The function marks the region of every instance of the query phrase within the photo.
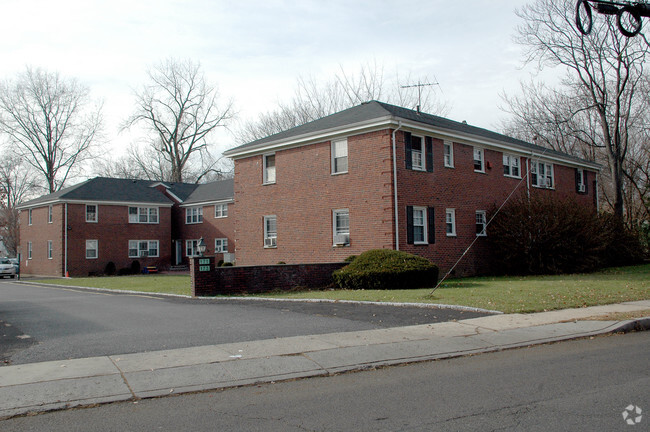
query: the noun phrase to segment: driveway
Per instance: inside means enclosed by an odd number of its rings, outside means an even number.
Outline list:
[[[20,364],[44,361],[130,353],[304,335],[354,331],[430,323],[470,318],[485,315],[480,313],[431,308],[337,303],[281,302],[252,300],[194,299],[98,292],[80,289],[37,286],[4,281],[0,285],[0,324],[2,331],[0,342],[0,361],[4,364]]]

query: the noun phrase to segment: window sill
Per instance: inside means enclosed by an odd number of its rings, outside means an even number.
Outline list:
[[[553,187],[539,186],[535,185],[531,185],[533,188],[547,190],[555,190],[555,188]]]
[[[517,179],[521,180],[523,178],[520,176],[516,176],[512,175],[504,174],[504,177],[509,178]]]
[[[348,171],[342,171],[340,172],[332,172],[331,175],[334,176],[343,175],[348,174]]]
[[[444,165],[444,168],[448,168],[453,169],[456,167],[453,165]]]
[[[276,182],[274,181],[272,182],[263,182],[262,184],[263,186],[272,185],[276,184]]]
[[[224,219],[228,217],[229,216],[215,216],[215,219]]]
[[[478,170],[474,169],[474,171],[475,173],[486,174],[486,171],[484,170]]]
[[[264,246],[264,249],[277,249],[277,246]]]
[[[455,233],[451,234],[447,233],[446,236],[449,237],[457,237],[457,234]]]

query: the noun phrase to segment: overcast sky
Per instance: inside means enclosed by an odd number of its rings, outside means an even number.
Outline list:
[[[312,76],[326,80],[341,67],[355,72],[362,63],[373,62],[383,65],[387,77],[399,71],[400,76],[409,75],[414,79],[437,79],[439,87],[433,88],[434,95],[451,103],[449,118],[492,129],[497,129],[499,120],[505,116],[499,109],[501,92],[517,92],[520,80],[529,80],[530,69],[522,69],[521,48],[511,40],[519,21],[513,10],[525,3],[520,0],[467,1],[463,2],[431,0],[369,1],[346,0],[296,1],[119,0],[104,1],[1,0],[3,18],[0,27],[0,79],[11,78],[29,65],[77,78],[89,86],[94,96],[104,100],[107,147],[120,152],[133,137],[118,133],[118,126],[131,112],[133,104],[132,90],[146,82],[145,70],[165,57],[189,58],[200,62],[209,80],[217,85],[224,97],[233,99],[241,121],[273,108],[278,101],[291,99],[297,76]],[[236,144],[231,136],[220,134],[217,149],[222,150]]]

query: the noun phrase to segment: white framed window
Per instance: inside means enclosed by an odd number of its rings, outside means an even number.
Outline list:
[[[50,240],[48,240],[47,243],[47,257],[48,259],[52,259],[53,257],[53,242]]]
[[[28,242],[28,259],[32,259],[32,242],[30,242],[32,241]]]
[[[349,213],[349,209],[338,209],[332,211],[333,231],[333,242],[334,246],[345,246],[350,244],[350,236]]]
[[[203,222],[203,209],[202,205],[197,207],[192,207],[186,208],[186,224],[195,224]]]
[[[503,153],[503,160],[504,176],[511,177],[521,178],[520,163],[520,159],[519,157]]]
[[[454,168],[454,161],[453,142],[449,141],[445,141],[443,142],[444,162],[444,166],[450,168]]]
[[[277,219],[275,215],[271,215],[267,216],[264,216],[264,248],[273,248],[277,247]]]
[[[331,152],[332,158],[331,162],[332,170],[332,174],[340,174],[348,172],[348,145],[347,138],[343,140],[333,141],[331,145]]]
[[[446,209],[446,235],[449,236],[456,236],[456,226],[455,213],[455,209]]]
[[[217,238],[215,239],[215,243],[214,252],[217,253],[228,253],[228,239],[226,238]]]
[[[534,187],[554,189],[554,178],[553,165],[545,163],[538,161],[531,161],[531,182]]]
[[[97,259],[98,257],[98,240],[86,240],[86,259]]]
[[[411,154],[412,170],[418,170],[422,171],[425,169],[424,164],[424,147],[423,138],[418,136],[411,136]]]
[[[477,210],[476,213],[476,235],[479,236],[487,236],[486,228],[487,226],[487,222],[486,211],[484,210]]]
[[[579,168],[577,169],[576,170],[576,186],[577,192],[582,193],[586,193],[586,185],[584,171],[584,170]]]
[[[216,204],[215,207],[215,218],[224,218],[228,217],[228,204]]]
[[[484,173],[485,171],[484,150],[481,148],[474,147],[473,151],[474,167],[474,171],[476,172],[480,172]]]
[[[188,257],[192,257],[199,256],[200,254],[198,250],[198,245],[200,241],[200,239],[193,239],[191,240],[186,240],[186,256]]]
[[[159,221],[159,211],[158,207],[128,207],[129,215],[129,223],[142,223],[157,224]]]
[[[28,212],[28,225],[32,225],[33,221],[33,213],[32,209],[29,209]]]
[[[428,235],[427,230],[427,211],[426,207],[419,207],[413,206],[413,244],[427,244]]]
[[[266,155],[263,155],[263,184],[272,184],[276,182],[276,169],[275,154],[270,154]]]
[[[129,249],[128,253],[130,258],[147,257],[159,257],[159,240],[129,240]]]
[[[53,207],[54,206],[50,205],[48,207],[48,223],[53,223]]]
[[[98,221],[98,212],[97,205],[86,205],[86,219],[85,217],[86,222],[93,223],[97,223]]]

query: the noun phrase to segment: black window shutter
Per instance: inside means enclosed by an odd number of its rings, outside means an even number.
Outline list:
[[[425,139],[426,164],[426,168],[427,172],[433,172],[433,146],[432,137],[427,136]]]
[[[587,178],[588,180],[587,171],[583,170],[583,180],[585,189],[584,193],[587,194],[588,194],[589,190],[588,189],[588,183]]]
[[[411,133],[409,132],[404,132],[405,150],[405,155],[406,169],[412,169],[412,150]]]
[[[408,206],[406,207],[407,211],[407,243],[410,244],[414,244],[414,237],[413,216],[413,208],[412,206]]]
[[[576,192],[580,193],[579,186],[579,170],[577,167],[575,170],[575,184]]]
[[[430,244],[434,244],[435,242],[435,223],[434,208],[432,207],[428,207],[427,209],[428,221],[428,243]]]

